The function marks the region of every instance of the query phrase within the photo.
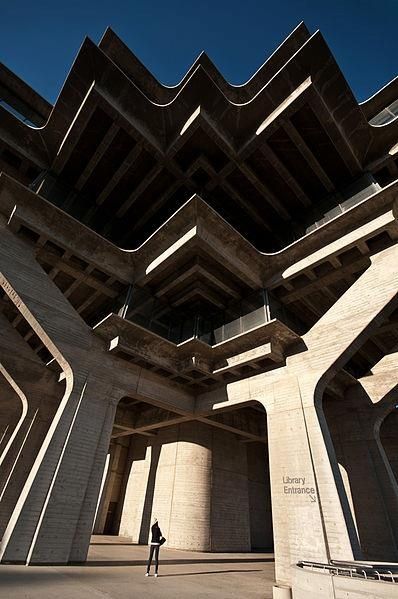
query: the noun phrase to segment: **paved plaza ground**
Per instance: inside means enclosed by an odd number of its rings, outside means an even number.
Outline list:
[[[93,536],[90,548],[88,562],[81,566],[24,567],[4,565],[0,566],[0,599],[114,599],[158,598],[167,599],[214,599],[270,599],[272,595],[272,582],[274,578],[273,553],[205,553],[181,551],[161,547],[160,577],[144,577],[148,547],[130,544],[129,539],[119,537]]]

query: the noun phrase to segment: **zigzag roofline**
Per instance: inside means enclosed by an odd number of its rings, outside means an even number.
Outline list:
[[[360,121],[361,139],[357,151],[362,152],[362,147],[369,147],[369,141],[364,145],[363,134],[367,127],[368,135],[374,129],[366,122],[350,89],[320,33],[316,32],[248,102],[238,105],[230,101],[205,69],[199,64],[194,71],[181,87],[172,101],[166,105],[159,105],[152,102],[139,87],[126,76],[96,45],[87,38],[84,42],[67,77],[46,125],[40,129],[47,145],[47,130],[58,137],[60,145],[61,139],[69,126],[72,116],[76,111],[82,100],[90,82],[95,81],[111,98],[114,93],[113,87],[115,83],[114,78],[119,79],[118,86],[127,86],[130,103],[132,93],[138,94],[143,104],[142,109],[147,116],[148,108],[152,113],[151,119],[145,118],[146,124],[159,131],[168,139],[169,135],[164,128],[166,123],[161,114],[154,109],[175,111],[179,114],[171,115],[167,118],[178,122],[177,133],[190,115],[183,116],[181,103],[177,104],[178,99],[195,88],[200,89],[203,84],[207,86],[206,101],[209,102],[210,91],[211,87],[224,104],[223,113],[227,110],[239,110],[240,137],[243,133],[244,120],[241,110],[249,106],[251,120],[255,117],[254,104],[260,101],[262,114],[266,117],[267,113],[263,106],[268,104],[268,114],[286,97],[286,83],[290,88],[290,92],[294,91],[292,78],[298,86],[309,72],[314,72],[314,86],[320,86],[320,91],[327,91],[326,82],[324,75],[325,67],[328,60],[333,71],[333,78],[338,77],[345,89],[344,100],[350,104],[350,110],[345,109],[344,119],[341,123],[342,127],[350,111],[356,112],[356,126]],[[276,80],[279,88],[273,92],[271,88]],[[140,108],[138,98],[135,112],[136,118]],[[232,129],[228,127],[233,138],[237,138]],[[217,116],[210,114],[214,121],[218,121]],[[281,77],[285,79],[283,85],[279,85]],[[80,87],[83,80],[85,83],[84,88]],[[183,98],[183,105],[189,104]],[[277,90],[279,98],[274,98]],[[256,130],[259,124],[253,123]],[[109,86],[109,77],[113,82]],[[18,128],[24,129],[22,123]]]

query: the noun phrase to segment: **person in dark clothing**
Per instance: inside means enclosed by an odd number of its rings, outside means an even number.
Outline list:
[[[153,523],[151,529],[151,537],[149,557],[147,565],[146,577],[150,575],[150,569],[153,557],[155,557],[155,577],[158,577],[159,551],[160,546],[164,543],[164,539],[158,523],[157,518],[153,518]]]

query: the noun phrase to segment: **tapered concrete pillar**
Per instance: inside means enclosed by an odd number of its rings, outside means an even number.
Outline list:
[[[272,551],[274,543],[273,536],[270,486],[269,473],[269,462],[267,446],[261,443],[246,443],[248,475],[249,497],[250,525],[251,549],[266,549]]]
[[[212,551],[211,539],[212,469],[214,455],[212,449],[212,428],[198,423],[183,423],[176,428],[177,442],[175,444],[174,479],[169,511],[168,537],[172,547],[190,550]],[[162,500],[161,495],[157,494],[153,507],[155,511],[160,508]],[[162,446],[161,453],[167,452],[167,447]],[[163,487],[167,484],[166,478],[163,477]]]
[[[380,428],[380,439],[396,482],[398,483],[398,408],[395,408],[384,420]]]
[[[333,402],[327,409],[327,419],[330,426],[338,461],[345,473],[347,492],[350,498],[362,552],[365,559],[379,561],[398,561],[397,538],[398,492],[396,482],[392,477],[379,440],[379,428],[376,415],[377,409],[371,402],[366,392],[361,385],[350,389],[343,401]]]
[[[119,448],[116,444],[112,443],[111,444],[108,451],[108,456],[105,477],[103,481],[103,487],[97,511],[96,518],[93,529],[93,534],[104,534],[105,532],[106,523],[109,506],[112,498],[112,491],[115,480],[116,472],[116,464],[118,460]]]
[[[321,408],[316,403],[315,389],[308,388],[303,380],[286,373],[284,377],[265,389],[268,399],[264,402],[267,412],[274,544],[276,557],[276,578],[278,582],[289,582],[291,574],[291,565],[301,560],[327,562],[331,559],[352,559],[360,554],[355,530],[331,443],[328,437]]]
[[[0,376],[0,458],[1,461],[4,450],[5,451],[10,442],[10,438],[14,435],[16,426],[22,417],[23,419],[23,404],[20,397],[7,381],[4,376]]]
[[[272,506],[276,564],[276,580],[278,584],[292,584],[292,564],[304,559],[323,562],[333,559],[348,560],[362,556],[353,518],[322,407],[323,393],[328,383],[393,310],[397,304],[398,276],[398,246],[394,246],[372,257],[370,266],[303,338],[302,351],[287,358],[285,367],[228,385],[226,390],[206,393],[197,400],[197,411],[224,407],[258,400],[267,410]]]
[[[64,385],[58,383],[56,375],[47,369],[6,319],[0,315],[0,369],[9,388],[18,398],[20,404],[23,408],[21,417],[0,459],[1,463],[0,474],[0,537],[2,536],[44,439],[57,408],[62,395]]]
[[[85,560],[88,549],[103,471],[110,440],[116,405],[121,397],[128,392],[153,399],[154,403],[184,413],[193,409],[193,398],[175,384],[165,385],[159,376],[141,371],[132,365],[119,366],[119,359],[110,356],[104,343],[87,325],[37,262],[34,248],[11,231],[3,215],[0,219],[0,287],[57,362],[61,370],[65,386],[64,393],[10,518],[0,545],[0,560],[25,563],[62,563]],[[170,385],[172,391],[165,401],[159,398]]]
[[[277,581],[282,583],[290,578],[288,558],[291,564],[300,559],[324,560],[361,558],[362,554],[351,511],[322,407],[323,389],[340,367],[342,367],[396,305],[398,284],[398,247],[394,246],[373,257],[369,268],[333,306],[303,338],[307,351],[288,358],[285,376],[273,385],[272,394],[275,400],[266,399],[264,403],[268,412],[268,422],[275,539]],[[301,495],[294,508],[286,503],[285,489],[281,489],[281,478],[294,467],[303,468],[306,464],[309,472],[314,476],[306,479],[316,491],[316,500],[311,507],[316,508],[310,515],[308,504],[303,508]],[[285,451],[281,455],[281,439],[285,434]],[[286,540],[285,532],[290,538],[290,542]],[[292,374],[290,382],[286,374]],[[303,476],[309,476],[306,471]]]
[[[104,463],[106,458],[118,395],[113,386],[113,373],[108,372],[101,344],[35,260],[32,250],[3,225],[0,238],[0,284],[21,313],[52,354],[64,372],[65,391],[53,420],[20,495],[2,539],[0,555],[2,561],[29,563],[65,562],[85,559],[92,527]]]

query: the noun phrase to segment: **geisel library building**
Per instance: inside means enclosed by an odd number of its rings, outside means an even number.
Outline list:
[[[177,86],[162,86],[110,29],[97,45],[85,39],[53,107],[4,65],[0,72],[0,260],[1,284],[0,347],[1,393],[0,558],[3,563],[58,564],[85,562],[91,533],[128,536],[134,543],[147,544],[151,516],[156,513],[169,548],[226,553],[275,548],[275,598],[398,597],[398,220],[398,79],[359,105],[319,31],[311,35],[301,23],[244,86],[231,86],[205,54],[201,54]]]

